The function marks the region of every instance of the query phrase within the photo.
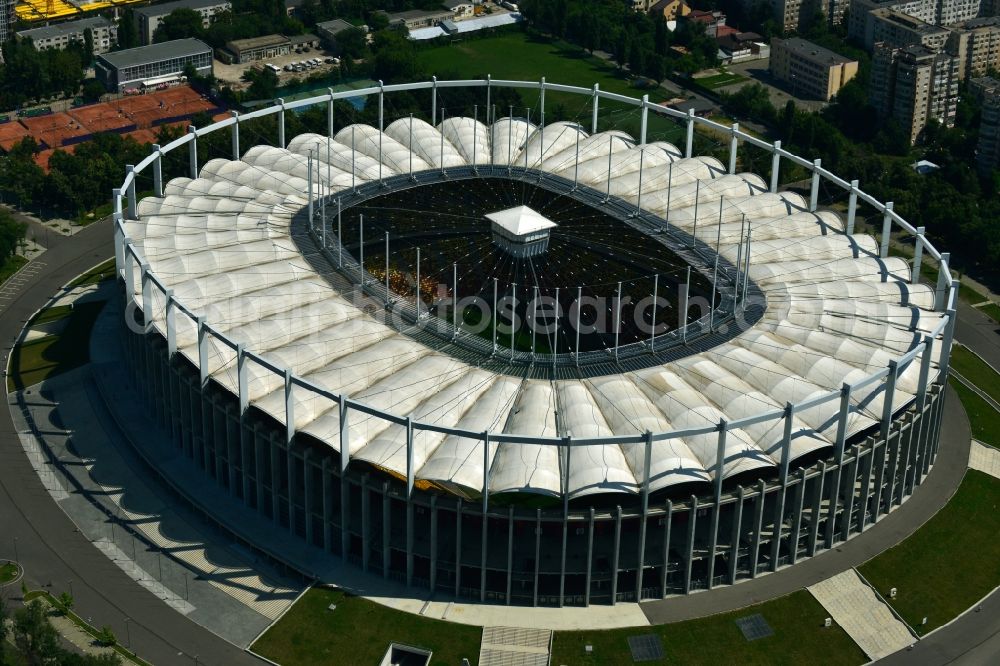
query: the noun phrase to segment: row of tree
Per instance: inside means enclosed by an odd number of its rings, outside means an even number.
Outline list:
[[[4,66],[0,67],[0,109],[15,109],[27,102],[58,96],[75,96],[79,90],[84,78],[84,67],[89,65],[92,55],[86,44],[72,43],[66,49],[37,51],[29,40],[13,39],[2,44]]]
[[[148,148],[129,137],[108,133],[96,135],[92,140],[77,145],[73,153],[56,150],[50,158],[48,174],[33,160],[39,148],[31,137],[27,137],[14,146],[9,154],[0,159],[0,190],[23,209],[37,209],[44,207],[47,211],[73,217],[106,203],[111,189],[118,186],[124,176],[123,164],[137,164],[148,152]]]

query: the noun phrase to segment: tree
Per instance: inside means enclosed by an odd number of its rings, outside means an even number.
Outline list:
[[[647,61],[645,74],[654,80],[658,83],[662,82],[666,75],[666,66],[664,57],[658,54],[653,54]]]
[[[622,30],[619,34],[615,47],[615,60],[618,65],[619,69],[624,67],[630,54],[631,44],[628,32],[626,30]]]
[[[2,595],[0,595],[0,663],[6,663],[5,656],[7,642],[7,638],[9,634],[9,629],[7,623],[8,617],[8,613],[6,605],[6,598]]]
[[[268,68],[258,72],[253,72],[251,84],[247,93],[250,99],[256,100],[265,99],[273,99],[277,94],[278,83],[279,81],[277,75]]]
[[[127,8],[123,12],[118,22],[117,31],[117,40],[116,49],[119,50],[133,48],[139,46],[140,42],[133,10]]]
[[[17,221],[4,209],[0,209],[0,266],[13,256],[16,252],[18,244],[24,239],[27,227],[27,225]]]
[[[68,592],[64,591],[59,595],[58,600],[59,604],[64,612],[67,613],[71,610],[74,604],[74,599],[72,595]]]
[[[186,38],[204,38],[205,34],[200,13],[188,8],[181,8],[173,11],[164,18],[153,34],[153,41],[157,43]]]
[[[654,34],[654,51],[661,56],[666,56],[669,45],[669,33],[666,21],[660,14],[654,21],[655,25]]]
[[[387,82],[392,81],[405,81],[423,78],[423,73],[420,68],[413,43],[395,31],[387,30],[375,34],[374,43],[374,55],[372,67],[372,74],[373,78]]]
[[[117,645],[118,641],[113,631],[109,625],[105,625],[97,632],[96,641],[101,645],[111,647]]]
[[[39,665],[51,662],[58,658],[61,652],[58,634],[47,618],[45,607],[39,600],[29,601],[23,608],[17,610],[14,615],[13,630],[14,642],[23,655],[28,664]]]
[[[93,60],[94,53],[93,34],[92,29],[88,27],[84,31],[84,46],[85,62],[89,65]]]
[[[21,207],[28,208],[43,194],[45,185],[45,173],[34,161],[34,155],[39,149],[33,138],[26,137],[12,147],[7,156],[0,158],[0,188],[14,197]]]
[[[89,103],[98,102],[106,91],[102,83],[96,79],[90,78],[83,81],[81,92],[84,101]]]
[[[363,58],[365,54],[367,38],[365,32],[359,28],[355,27],[343,31],[337,34],[337,43],[342,52],[342,57],[346,56],[355,59]]]

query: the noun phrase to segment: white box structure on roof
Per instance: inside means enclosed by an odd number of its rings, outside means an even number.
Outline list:
[[[527,206],[522,205],[516,207],[485,215],[491,222],[493,242],[504,249],[510,255],[520,258],[536,256],[545,252],[548,247],[550,231],[558,225]]]

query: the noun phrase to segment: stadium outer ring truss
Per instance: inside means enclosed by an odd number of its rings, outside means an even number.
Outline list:
[[[192,464],[250,508],[318,548],[406,585],[494,603],[562,606],[661,598],[753,578],[831,548],[872,526],[895,505],[905,501],[930,471],[937,453],[950,351],[954,332],[957,285],[948,268],[949,258],[886,204],[813,162],[739,130],[651,103],[599,90],[539,82],[487,80],[431,81],[336,92],[231,117],[159,147],[128,172],[114,199],[116,269],[129,306],[138,306],[139,333],[131,325],[125,335],[135,390]],[[328,104],[328,136],[334,133],[333,103],[338,99],[377,96],[381,121],[384,96],[396,91],[431,90],[433,119],[440,87],[537,89],[543,118],[545,90],[590,97],[595,135],[601,99],[636,107],[642,115],[640,144],[645,144],[648,113],[658,113],[686,124],[685,158],[691,158],[696,125],[729,135],[729,172],[734,174],[739,146],[749,144],[772,154],[770,192],[776,192],[782,160],[806,169],[812,178],[808,211],[815,213],[821,180],[848,195],[846,234],[852,234],[859,200],[879,211],[884,219],[879,256],[886,261],[890,234],[894,228],[916,239],[910,282],[918,284],[923,253],[940,262],[937,286],[930,288],[928,310],[939,313],[934,330],[916,331],[911,349],[893,356],[885,367],[842,386],[744,418],[696,427],[602,438],[528,437],[504,432],[475,432],[445,427],[386,412],[328,390],[232,340],[183,302],[158,275],[128,231],[139,223],[136,174],[152,169],[155,197],[163,197],[161,162],[165,154],[188,145],[191,179],[198,178],[197,137],[229,127],[235,160],[240,159],[239,124],[254,118],[277,115],[279,145],[285,147],[285,112],[312,105]],[[645,451],[645,473],[630,501],[608,508],[576,509],[563,491],[561,508],[542,509],[491,502],[489,459],[483,459],[482,495],[475,498],[420,491],[413,458],[413,439],[420,430],[478,439],[485,453],[491,444],[563,447],[566,452],[608,442]],[[784,429],[776,478],[724,489],[725,455],[719,455],[708,492],[651,503],[650,464],[655,442],[687,437],[716,437],[720,453],[733,430],[767,422]],[[351,415],[376,417],[406,429],[406,471],[398,480],[369,467],[359,472],[350,455],[314,455],[314,449],[301,446],[295,426],[293,394],[307,392],[335,404],[344,439]],[[832,455],[794,470],[789,463],[794,417],[826,404],[835,435]],[[244,373],[250,363],[271,373],[284,392],[285,420],[252,414]],[[280,545],[257,542],[238,525],[221,523],[204,497],[184,490],[185,497],[218,523],[259,551],[311,578],[323,575],[287,554]],[[209,340],[232,351],[240,380],[236,396],[211,384],[207,364]],[[881,419],[849,443],[848,422],[856,410],[851,399],[864,391],[881,394]],[[197,363],[179,358],[177,332],[180,319],[197,330]],[[901,409],[894,400],[901,373],[917,367],[916,392]],[[158,323],[153,302],[163,303]],[[164,476],[177,489],[184,484]]]

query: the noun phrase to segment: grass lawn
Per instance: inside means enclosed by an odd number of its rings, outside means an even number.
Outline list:
[[[312,588],[283,617],[252,645],[253,651],[281,664],[294,664],[298,666],[348,664],[377,664],[391,641],[433,650],[432,663],[453,666],[461,663],[462,658],[468,658],[471,665],[477,664],[481,639],[481,628],[431,619],[391,609],[339,590]],[[336,604],[336,611],[328,610],[329,604]]]
[[[1000,495],[1000,481],[982,472],[969,470],[955,495],[943,509],[909,538],[860,567],[861,572],[887,599],[890,588],[897,587],[897,598],[889,601],[895,609],[918,633],[923,634],[944,624],[963,612],[1000,583]],[[926,615],[928,624],[921,626],[921,621]]]
[[[614,65],[567,43],[530,37],[523,33],[508,33],[494,37],[477,39],[423,49],[418,54],[421,64],[439,77],[483,78],[489,73],[493,78],[538,81],[544,76],[548,82],[591,88],[596,82],[602,90],[637,98],[648,93],[651,101],[658,102],[666,99],[665,89],[657,88],[646,91],[633,87],[628,79],[618,73]],[[555,119],[552,115],[560,105],[568,118],[581,121],[589,131],[591,107],[589,96],[547,91],[546,96],[547,123]],[[638,136],[641,112],[635,107],[600,100],[600,129],[620,129]],[[649,140],[666,140],[675,142],[683,138],[683,127],[657,114],[649,114]],[[519,90],[523,100],[537,114],[537,90]],[[447,106],[448,89],[439,89],[440,105]],[[498,108],[497,113],[508,113]]]
[[[803,590],[775,600],[729,613],[668,625],[599,631],[557,632],[554,637],[551,664],[574,666],[581,664],[633,664],[627,641],[629,636],[657,633],[661,638],[666,658],[662,663],[693,665],[698,664],[792,664],[821,663],[827,666],[838,664],[860,664],[867,661],[864,654],[839,626],[824,629],[823,622],[828,614],[808,592]],[[734,620],[760,612],[774,631],[774,636],[747,642]],[[593,653],[586,655],[584,645],[593,645]]]
[[[696,83],[705,88],[712,90],[723,87],[746,80],[744,76],[729,72],[722,72],[715,75],[704,77],[700,77],[693,79]]]
[[[18,255],[16,255],[6,260],[0,267],[0,285],[4,282],[28,262],[27,259]]]
[[[87,342],[94,322],[104,304],[103,302],[90,302],[76,305],[68,316],[69,320],[63,332],[58,335],[47,336],[18,346],[11,353],[11,374],[8,378],[8,390],[19,390],[53,376],[80,366],[89,361],[89,346]]]
[[[96,284],[104,280],[114,279],[115,259],[112,258],[92,268],[69,283],[68,287],[72,288],[89,285]]]
[[[16,564],[11,562],[8,562],[0,566],[0,584],[5,584],[15,579],[18,574],[18,568]]]
[[[952,349],[951,365],[957,372],[970,381],[995,400],[1000,402],[1000,375],[996,371],[967,348],[956,344]]]
[[[983,443],[1000,449],[1000,412],[997,411],[977,394],[952,377],[950,383],[957,393],[969,417],[973,437]]]
[[[995,303],[991,303],[980,308],[981,311],[996,322],[1000,323],[1000,305]]]

